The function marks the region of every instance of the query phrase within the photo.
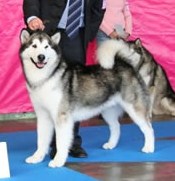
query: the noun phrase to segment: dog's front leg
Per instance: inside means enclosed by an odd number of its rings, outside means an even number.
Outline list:
[[[49,162],[49,167],[53,167],[52,168],[64,166],[65,163],[68,156],[68,153],[72,143],[73,135],[73,127],[74,123],[72,119],[69,115],[70,114],[65,113],[61,113],[56,123],[56,129],[55,127],[56,137],[56,142],[57,152],[53,160]]]
[[[28,163],[33,163],[33,164],[37,163],[42,162],[45,156],[48,152],[49,148],[53,133],[53,124],[48,115],[47,112],[40,110],[39,112],[38,109],[36,113],[37,115],[37,149],[32,156],[28,157],[25,161]]]

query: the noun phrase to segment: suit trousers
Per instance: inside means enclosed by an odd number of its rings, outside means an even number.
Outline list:
[[[79,30],[79,34],[73,39],[70,39],[67,35],[65,31],[66,30],[61,29],[59,30],[61,33],[61,39],[59,45],[61,48],[63,58],[65,59],[68,64],[77,64],[85,65],[86,59],[86,52],[84,46],[84,28],[82,28]],[[78,122],[76,122],[74,126],[74,137],[72,145],[72,147],[80,146],[82,144],[82,140],[80,135],[79,134],[79,129],[80,123]]]

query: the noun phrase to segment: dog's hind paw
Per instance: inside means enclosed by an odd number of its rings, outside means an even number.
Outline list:
[[[103,148],[107,150],[108,149],[112,149],[116,146],[113,144],[108,142],[104,144],[103,147]]]
[[[142,148],[142,152],[147,153],[153,153],[154,151],[154,147],[152,146],[145,146]]]

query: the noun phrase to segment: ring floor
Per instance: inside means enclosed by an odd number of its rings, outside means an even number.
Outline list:
[[[90,176],[98,180],[105,181],[175,181],[175,162],[157,162],[129,163],[104,163],[100,162],[102,163],[67,163],[66,166],[74,170]],[[0,121],[0,132],[7,132],[22,131],[35,130],[36,128],[36,119],[34,118],[35,119],[13,120],[5,120]],[[92,126],[96,125],[105,124],[104,123],[100,117],[97,117],[92,120],[86,120],[88,121],[82,123],[81,126]],[[175,120],[175,117],[167,116],[168,115],[165,115],[161,116],[154,116],[153,119],[155,121]],[[126,124],[131,122],[131,120],[126,116],[121,120],[121,124]]]

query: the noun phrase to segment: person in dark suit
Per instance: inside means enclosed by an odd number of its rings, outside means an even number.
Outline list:
[[[105,10],[103,7],[103,0],[82,0],[81,15],[81,19],[79,25],[79,31],[77,35],[73,39],[68,36],[66,32],[66,28],[68,13],[68,8],[70,0],[24,0],[23,3],[24,20],[28,28],[32,31],[38,30],[42,30],[51,35],[52,35],[58,31],[62,32],[61,33],[61,39],[59,44],[62,50],[63,57],[67,62],[71,64],[75,64],[79,63],[80,64],[85,65],[86,59],[86,50],[89,42],[95,38],[103,17]],[[81,147],[82,141],[81,137],[79,134],[79,123],[76,123],[74,127],[74,138],[72,146],[70,150],[69,154],[74,157],[86,157],[87,155],[86,151]],[[51,144],[51,148],[50,156],[53,158],[56,152],[56,147],[55,134]]]

